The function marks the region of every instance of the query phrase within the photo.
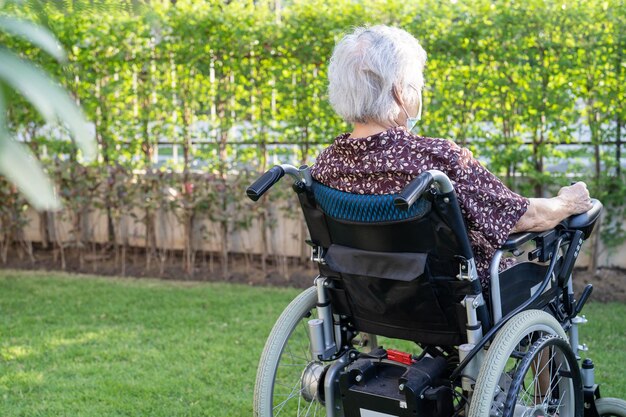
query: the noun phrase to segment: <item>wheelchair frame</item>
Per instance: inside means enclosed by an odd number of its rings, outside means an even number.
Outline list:
[[[561,327],[569,333],[569,341],[574,355],[587,348],[579,345],[577,325],[587,321],[579,315],[592,290],[591,285],[587,286],[579,300],[575,301],[572,287],[571,272],[579,253],[582,242],[590,234],[602,208],[601,204],[596,200],[591,211],[565,222],[557,233],[556,229],[541,233],[524,233],[513,235],[495,254],[490,267],[491,284],[490,311],[486,310],[486,302],[481,291],[474,295],[466,295],[462,301],[466,314],[466,343],[459,347],[459,364],[450,375],[450,381],[460,380],[462,389],[470,393],[473,389],[472,382],[477,380],[484,358],[484,348],[506,324],[513,317],[523,311],[534,308],[549,308]],[[333,282],[320,274],[315,280],[318,319],[309,321],[312,355],[323,361],[334,361],[325,371],[323,389],[327,416],[336,416],[337,382],[340,373],[357,356],[342,338],[342,332],[334,320],[328,291]],[[543,279],[532,291],[531,297],[505,314],[501,297],[499,264],[504,252],[519,252],[519,247],[534,240],[538,248],[530,253],[530,257],[549,264]],[[448,203],[456,204],[456,223],[464,228],[453,187],[448,177],[440,171],[432,170],[423,173],[410,182],[394,200],[396,207],[406,210],[428,189],[444,195]],[[297,168],[290,165],[273,166],[247,190],[247,194],[254,202],[286,173],[295,179],[294,189],[311,187],[313,181],[307,166]],[[593,380],[593,368],[583,366],[585,417],[598,416],[594,403],[600,396],[598,387]],[[457,278],[475,286],[479,283],[473,256],[468,256],[460,264]],[[311,260],[323,266],[326,262],[322,248],[313,245]],[[460,242],[466,254],[472,254],[468,242]]]

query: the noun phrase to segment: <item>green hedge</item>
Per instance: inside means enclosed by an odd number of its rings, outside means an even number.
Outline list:
[[[383,23],[403,27],[421,40],[428,54],[422,133],[426,135],[448,138],[468,147],[511,187],[528,195],[545,195],[574,180],[584,180],[609,209],[604,229],[605,242],[614,246],[625,239],[621,226],[626,189],[620,162],[626,111],[626,5],[624,0],[554,1],[545,0],[399,1],[320,0],[271,2],[270,1],[152,2],[150,9],[113,6],[119,2],[100,1],[97,14],[81,8],[59,8],[56,1],[45,7],[45,19],[70,54],[70,64],[64,69],[40,58],[41,65],[57,75],[76,96],[94,124],[102,154],[98,164],[105,168],[121,164],[130,169],[151,169],[157,142],[167,140],[179,146],[183,161],[168,168],[182,171],[185,184],[194,160],[203,160],[208,166],[200,168],[221,179],[238,169],[265,170],[275,158],[294,163],[309,162],[324,144],[349,127],[334,115],[326,99],[326,68],[335,41],[354,26]],[[14,127],[26,138],[43,161],[61,153],[80,161],[66,142],[49,139],[32,110],[18,103],[9,115]],[[5,37],[1,42],[37,59],[39,52]],[[546,168],[568,160],[566,172],[551,172]]]

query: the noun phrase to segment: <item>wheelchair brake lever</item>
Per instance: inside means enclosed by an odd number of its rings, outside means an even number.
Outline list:
[[[593,285],[589,284],[587,285],[586,285],[583,291],[579,300],[577,301],[572,317],[576,317],[582,310],[585,304],[593,291]]]

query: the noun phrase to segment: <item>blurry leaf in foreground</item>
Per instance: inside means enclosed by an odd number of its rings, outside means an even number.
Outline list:
[[[52,33],[48,30],[31,22],[5,16],[0,16],[0,31],[16,36],[28,41],[53,57],[58,61],[65,61],[66,55],[60,44]]]
[[[47,177],[38,161],[31,155],[24,145],[18,143],[10,137],[6,131],[0,129],[0,173],[19,188],[33,207],[38,210],[57,210],[61,208],[60,203],[55,194],[53,185]]]
[[[43,72],[27,62],[19,58],[8,50],[0,48],[0,80],[22,94],[41,114],[49,123],[61,123],[68,129],[77,145],[83,152],[84,157],[88,162],[96,156],[97,147],[87,122],[79,108],[67,93]]]

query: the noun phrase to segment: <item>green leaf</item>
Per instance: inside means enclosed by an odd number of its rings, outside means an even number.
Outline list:
[[[96,145],[87,122],[79,108],[65,91],[52,80],[43,72],[27,62],[17,57],[12,53],[0,47],[0,82],[4,82],[22,94],[41,114],[50,123],[60,122],[66,126],[77,144],[83,152],[86,160],[92,160],[96,154]]]
[[[25,39],[41,49],[53,57],[58,61],[62,62],[66,60],[66,54],[56,38],[51,32],[44,28],[28,21],[5,16],[0,16],[0,31]]]
[[[60,203],[55,194],[53,185],[47,177],[38,161],[28,152],[24,145],[18,143],[0,126],[0,162],[0,173],[17,186],[36,210],[57,210],[61,208]]]

